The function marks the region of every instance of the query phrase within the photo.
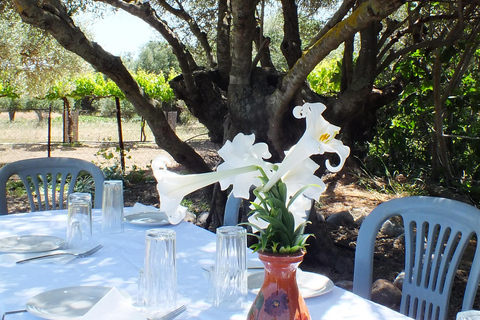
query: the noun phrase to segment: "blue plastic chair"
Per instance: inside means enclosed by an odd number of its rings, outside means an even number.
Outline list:
[[[91,175],[94,181],[95,189],[93,200],[93,204],[94,208],[102,208],[102,199],[104,176],[102,170],[92,163],[81,159],[53,157],[46,158],[38,158],[22,160],[10,163],[0,169],[0,214],[8,214],[6,195],[6,184],[10,177],[14,175],[18,175],[26,188],[31,211],[37,211],[54,210],[66,208],[66,200],[68,195],[73,192],[79,175],[82,171]]]
[[[237,225],[240,221],[240,208],[243,198],[235,198],[232,191],[227,198],[226,207],[225,205],[224,222],[224,226],[233,226]]]
[[[383,203],[377,207],[366,217],[359,230],[355,258],[353,292],[367,299],[371,298],[373,261],[375,240],[378,232],[385,221],[395,216],[402,216],[405,229],[405,273],[400,310],[403,314],[416,319],[436,319],[443,320],[447,318],[449,300],[454,278],[465,249],[473,237],[479,238],[480,232],[480,210],[464,203],[448,199],[432,197],[419,197],[415,196],[396,199]],[[463,299],[462,311],[472,309],[479,282],[480,270],[480,241],[476,241],[476,249]]]

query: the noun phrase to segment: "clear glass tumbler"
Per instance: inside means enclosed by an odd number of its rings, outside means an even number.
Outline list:
[[[216,235],[216,262],[214,274],[214,306],[220,309],[233,310],[243,309],[247,292],[247,264],[246,260],[247,238],[246,228],[237,226],[226,226],[217,228]]]
[[[87,193],[71,193],[67,199],[68,214],[67,221],[67,244],[68,248],[84,248],[90,246],[92,239],[92,207],[91,194]]]
[[[102,209],[102,231],[105,233],[120,233],[124,231],[124,216],[123,185],[123,181],[119,180],[109,180],[104,182],[103,188]]]
[[[146,231],[146,247],[144,269],[143,277],[144,277],[144,309],[148,318],[160,317],[176,308],[177,283],[176,264],[176,232],[170,229],[151,229]]]

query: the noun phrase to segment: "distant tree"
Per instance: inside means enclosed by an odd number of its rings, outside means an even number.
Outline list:
[[[176,58],[172,51],[171,47],[165,42],[160,42],[150,41],[141,48],[138,57],[132,61],[127,66],[131,70],[136,73],[140,70],[152,73],[159,74],[163,73],[168,75],[172,70],[175,73],[180,73],[180,69]]]
[[[44,96],[50,84],[62,78],[66,78],[91,69],[85,61],[76,55],[66,50],[51,36],[47,32],[24,23],[13,9],[11,1],[2,1],[0,8],[0,80],[5,88],[14,88],[16,95]]]

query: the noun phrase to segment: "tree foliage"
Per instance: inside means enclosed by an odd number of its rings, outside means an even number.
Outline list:
[[[425,127],[431,141],[411,143],[421,148],[431,149],[432,166],[438,165],[447,180],[458,179],[458,171],[450,165],[453,142],[445,136],[458,129],[446,127],[452,117],[458,119],[463,113],[451,112],[452,96],[466,95],[464,91],[457,95],[455,90],[472,90],[476,81],[462,79],[473,71],[472,66],[477,57],[480,1],[418,1],[386,0],[297,1],[291,0],[269,1],[247,0],[185,1],[155,0],[145,1],[100,0],[94,1],[131,14],[145,21],[163,37],[177,59],[181,74],[169,81],[176,98],[184,100],[189,109],[209,130],[211,140],[220,143],[239,132],[256,134],[258,140],[267,141],[276,161],[296,141],[303,130],[302,125],[291,116],[291,108],[306,101],[326,103],[325,118],[342,127],[343,138],[350,145],[374,140],[378,115],[380,120],[394,123],[395,132],[379,131],[378,143],[396,148],[402,148],[401,139],[388,140],[400,130],[405,135]],[[80,56],[113,81],[149,124],[158,144],[192,172],[204,172],[210,170],[202,158],[172,132],[156,101],[141,88],[119,59],[109,54],[90,40],[75,25],[74,17],[69,13],[75,1],[45,0],[41,2],[30,0],[10,0],[16,3],[20,17],[26,22],[50,33],[64,47]],[[305,81],[313,70],[323,78],[341,76],[339,86],[314,92]],[[333,65],[325,62],[330,53],[342,47],[341,59],[334,72],[328,73],[315,68]],[[269,29],[266,15],[278,9],[281,15]],[[328,5],[332,13],[328,19],[324,18],[324,5]],[[356,156],[363,156],[359,147],[354,149]],[[410,121],[398,113],[409,112]],[[282,59],[273,59],[281,53]]]
[[[176,58],[168,44],[164,42],[158,42],[150,41],[141,48],[138,57],[130,61],[127,65],[128,68],[137,74],[141,70],[155,74],[160,74],[166,72],[169,74],[175,75],[180,72]],[[168,74],[166,78],[169,78]]]
[[[8,1],[2,1],[0,8],[0,82],[2,82],[3,90],[0,95],[19,95],[43,96],[51,83],[56,81],[63,77],[69,77],[89,69],[88,64],[73,53],[66,51],[56,40],[43,30],[33,27],[22,22],[20,18],[11,7],[12,3]]]

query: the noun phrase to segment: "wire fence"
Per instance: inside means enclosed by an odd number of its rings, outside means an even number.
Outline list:
[[[56,157],[68,157],[84,159],[93,162],[102,167],[121,166],[121,141],[123,141],[125,165],[127,171],[133,167],[142,168],[148,168],[154,158],[160,155],[168,155],[165,151],[159,148],[154,141],[154,137],[149,128],[140,117],[133,117],[128,120],[121,119],[121,131],[116,118],[74,115],[75,124],[70,134],[73,139],[69,141],[69,134],[65,124],[66,120],[62,113],[54,112],[49,113],[48,109],[27,110],[16,111],[13,118],[9,112],[0,110],[0,166],[16,160],[51,156]],[[187,126],[175,128],[179,136],[184,139],[207,140],[206,129],[196,122]],[[174,119],[170,124],[174,125]]]

